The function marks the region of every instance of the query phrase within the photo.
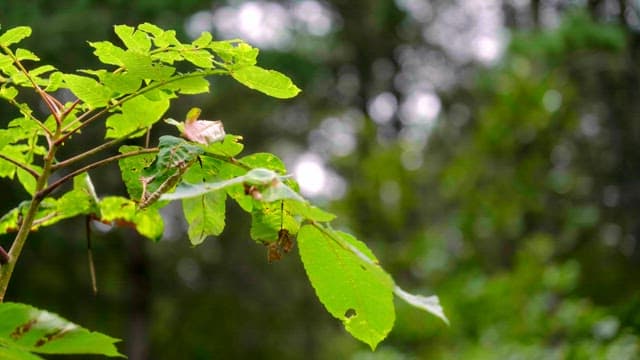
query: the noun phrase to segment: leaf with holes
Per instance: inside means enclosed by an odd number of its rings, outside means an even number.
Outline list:
[[[331,314],[342,321],[346,329],[356,338],[366,343],[373,349],[385,338],[393,326],[395,318],[393,299],[393,282],[389,275],[375,263],[375,259],[367,256],[371,251],[359,251],[360,256],[351,250],[353,248],[365,250],[366,246],[348,234],[336,231],[320,230],[312,225],[304,225],[298,234],[299,251],[306,271],[319,299]]]

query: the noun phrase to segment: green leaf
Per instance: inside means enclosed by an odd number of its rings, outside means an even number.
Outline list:
[[[132,27],[125,25],[114,25],[114,31],[123,42],[128,49],[141,53],[145,53],[149,51],[151,46],[151,42],[146,33],[137,31]]]
[[[211,42],[213,37],[212,36],[210,32],[204,31],[206,32],[202,32],[200,36],[195,40],[191,43],[196,47],[200,48],[207,47]]]
[[[188,225],[188,235],[192,245],[198,245],[204,241],[208,235],[218,235],[223,231],[225,224],[225,208],[226,192],[209,192],[198,197],[185,199],[182,202],[183,211]]]
[[[43,89],[47,92],[52,92],[57,91],[62,84],[63,82],[63,73],[58,71],[56,71],[49,76],[48,83],[45,89]]]
[[[9,360],[43,360],[43,358],[34,354],[28,352],[17,348],[7,348],[2,346],[2,341],[0,338],[0,359]]]
[[[137,130],[145,130],[160,119],[169,108],[170,102],[168,98],[163,98],[156,101],[151,100],[144,96],[138,96],[126,102],[121,107],[121,113],[112,115],[107,119],[106,124],[107,130],[105,138],[119,138],[128,135]],[[134,136],[142,136],[142,132]]]
[[[71,74],[65,74],[62,76],[65,84],[77,97],[88,105],[93,108],[102,107],[108,104],[111,96],[111,90],[98,82],[92,78]]]
[[[0,36],[0,45],[5,46],[9,46],[19,42],[25,38],[30,36],[32,32],[31,28],[27,26],[18,26],[8,30]]]
[[[29,173],[21,168],[17,168],[16,170],[17,172],[17,176],[19,181],[27,193],[33,196],[35,194],[36,184],[36,179]]]
[[[273,170],[281,174],[286,174],[286,168],[282,160],[275,155],[270,153],[255,153],[239,159],[240,163],[252,168],[257,168],[259,167],[268,169]]]
[[[231,71],[231,76],[238,81],[248,87],[273,97],[282,99],[295,97],[300,91],[300,90],[288,77],[277,71],[264,69],[257,66],[248,66]]]
[[[300,216],[307,220],[319,222],[329,222],[335,219],[337,217],[333,214],[325,211],[312,205],[307,202],[294,201],[290,201],[289,205],[292,213]]]
[[[105,73],[102,80],[105,85],[115,92],[122,94],[129,94],[134,92],[138,90],[142,85],[142,81],[139,77],[133,76],[130,73],[127,72],[123,73]]]
[[[191,184],[184,182],[177,186],[174,192],[163,194],[160,198],[160,200],[165,200],[169,201],[182,199],[195,198],[211,192],[221,190],[236,184],[241,184],[245,179],[243,175],[232,179],[214,182],[210,182],[195,184]]]
[[[134,227],[141,235],[153,240],[159,240],[163,232],[163,221],[157,208],[155,207],[149,207],[142,210],[137,209],[137,204],[133,201],[126,198],[114,196],[102,198],[99,204],[101,220],[106,223],[112,222],[117,225]]]
[[[39,57],[29,50],[28,50],[21,48],[17,48],[15,54],[16,58],[20,61],[30,60],[33,61],[39,61],[40,59]]]
[[[181,53],[184,59],[201,68],[208,69],[213,68],[213,58],[211,54],[205,50],[186,50]]]
[[[258,49],[253,47],[241,40],[226,40],[224,41],[215,41],[210,43],[209,48],[212,50],[225,62],[229,69],[236,69],[244,67],[251,66],[256,64],[259,51]]]
[[[57,200],[57,210],[58,216],[56,220],[57,221],[83,214],[91,214],[99,212],[98,205],[99,199],[98,199],[94,186],[88,173],[84,173],[77,176],[73,179],[73,190],[66,193]]]
[[[385,338],[393,326],[395,315],[393,300],[393,282],[389,275],[377,265],[351,251],[349,247],[366,248],[366,246],[348,234],[336,231],[326,230],[322,231],[312,225],[304,225],[298,234],[299,251],[306,271],[319,299],[331,314],[342,321],[346,329],[356,338],[368,344],[373,349]]]
[[[232,157],[238,154],[243,150],[244,146],[241,142],[242,136],[226,134],[222,142],[215,142],[207,145],[204,152],[212,154],[225,156]]]
[[[155,63],[150,55],[143,54],[127,50],[120,56],[124,66],[131,75],[144,80],[156,80],[158,81],[167,80],[172,76],[175,71],[175,68],[161,64]]]
[[[155,154],[142,154],[140,155],[127,157],[119,160],[118,162],[121,171],[122,179],[131,198],[136,199],[140,199],[142,195],[142,183],[140,179],[143,173],[143,170],[151,165],[155,157]],[[143,149],[141,148],[143,147],[124,145],[119,148],[119,152],[123,154]]]
[[[205,93],[209,92],[210,84],[204,77],[188,77],[173,81],[172,81],[161,87],[163,89],[175,90],[180,92],[182,94],[196,94]]]
[[[120,66],[125,65],[122,59],[124,56],[125,50],[119,47],[108,41],[103,41],[99,42],[89,42],[89,45],[95,49],[94,53],[99,59],[102,63]]]
[[[257,241],[269,243],[278,240],[278,232],[282,229],[288,230],[290,234],[295,235],[300,230],[300,223],[292,216],[286,207],[281,202],[277,201],[269,204],[263,204],[259,207],[253,209],[252,214],[252,221],[250,231],[251,238]]]
[[[15,357],[22,352],[31,352],[43,354],[95,354],[113,357],[122,357],[114,344],[119,340],[97,332],[92,332],[58,316],[58,315],[23,304],[7,302],[0,304],[0,351]],[[35,355],[25,359],[38,358]]]
[[[139,25],[137,29],[144,31],[157,37],[158,36],[162,35],[165,31],[163,29],[151,23],[146,22],[144,23]]]

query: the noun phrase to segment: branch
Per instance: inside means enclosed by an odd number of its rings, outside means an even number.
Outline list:
[[[128,139],[133,134],[140,131],[138,128],[137,130],[133,131],[122,137],[109,141],[89,150],[65,160],[52,165],[52,171],[65,167],[71,164],[89,157],[101,151],[109,148],[123,141]]]
[[[33,78],[28,71],[22,64],[21,62],[9,48],[3,45],[2,48],[7,55],[12,58],[13,62],[17,65],[20,71],[25,75],[36,91],[41,97],[47,106],[50,112],[54,117],[59,127],[61,122],[60,113],[60,109],[58,109],[56,104],[57,100],[40,88],[40,87]]]
[[[4,155],[0,153],[0,158],[9,162],[26,171],[35,178],[37,179],[40,175],[37,171],[25,164],[23,164]]]
[[[43,199],[48,195],[54,190],[63,184],[67,181],[87,171],[107,164],[124,158],[145,154],[158,152],[159,148],[148,148],[140,150],[117,155],[98,161],[76,170],[62,177],[47,187],[36,193],[35,197],[39,199]]]

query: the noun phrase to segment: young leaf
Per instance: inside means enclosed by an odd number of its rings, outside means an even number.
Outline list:
[[[19,42],[25,38],[30,36],[32,31],[30,27],[26,26],[18,26],[8,30],[0,36],[0,45],[7,47],[11,45]]]
[[[126,25],[114,25],[114,31],[123,42],[128,49],[141,53],[145,53],[149,51],[151,46],[151,42],[147,36],[146,33],[134,30],[134,28]]]
[[[105,86],[99,83],[95,80],[91,78],[72,74],[63,74],[63,80],[67,87],[81,100],[91,107],[94,108],[106,106],[111,96],[111,90]]]
[[[162,98],[156,101],[151,100],[144,96],[138,96],[122,104],[121,114],[115,114],[109,117],[106,122],[107,129],[106,138],[119,138],[127,135],[136,130],[142,131],[134,136],[141,136],[144,130],[159,120],[168,109],[170,102],[168,98]]]
[[[4,353],[15,355],[21,352],[47,354],[95,354],[113,357],[122,357],[114,344],[119,340],[97,332],[92,332],[66,320],[55,314],[29,306],[25,304],[6,302],[8,303],[0,303],[0,351],[0,356]],[[24,359],[37,358],[35,355]]]
[[[103,41],[99,42],[89,42],[89,45],[95,49],[94,53],[99,59],[102,63],[120,66],[125,65],[122,59],[124,56],[125,50],[119,47],[108,41]]]
[[[285,99],[294,97],[301,91],[288,77],[277,71],[264,69],[257,66],[248,66],[242,68],[236,69],[231,72],[232,77],[249,88],[262,92],[267,95],[277,98]]]
[[[346,248],[345,243],[353,244],[360,243],[359,247],[367,247],[348,234],[335,231],[321,231],[313,225],[304,225],[298,234],[298,246],[305,269],[319,299],[331,314],[342,321],[346,329],[356,338],[368,344],[373,349],[385,338],[393,326],[395,315],[393,300],[393,281],[387,273],[374,263],[366,261]]]

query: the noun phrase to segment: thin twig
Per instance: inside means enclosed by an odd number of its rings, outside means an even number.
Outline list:
[[[132,135],[140,130],[136,130],[131,132],[124,136],[110,141],[102,144],[96,147],[70,158],[52,165],[52,171],[65,167],[71,164],[89,157],[101,151],[109,148],[127,139]]]
[[[148,148],[146,149],[142,149],[135,151],[117,155],[98,161],[76,170],[62,177],[53,183],[36,194],[36,198],[37,197],[41,199],[47,196],[54,190],[63,184],[67,181],[87,171],[107,164],[124,158],[145,154],[158,152],[159,148]]]
[[[35,81],[28,71],[22,64],[21,62],[9,48],[3,45],[2,48],[7,55],[12,58],[13,62],[17,65],[21,72],[25,75],[36,91],[41,97],[49,109],[51,113],[54,117],[59,126],[61,120],[60,117],[60,111],[56,107],[56,105],[53,101],[53,97],[45,92],[40,87]]]
[[[31,168],[27,165],[23,164],[4,155],[0,153],[0,158],[9,162],[26,171],[35,178],[37,179],[40,175],[37,171]]]

